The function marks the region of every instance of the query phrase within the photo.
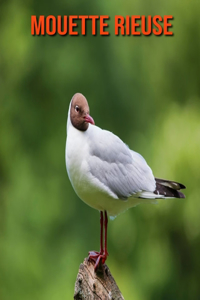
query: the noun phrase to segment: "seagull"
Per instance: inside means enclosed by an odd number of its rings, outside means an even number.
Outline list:
[[[89,259],[95,262],[95,272],[106,260],[108,255],[107,246],[107,231],[108,217],[115,217],[124,211],[141,203],[156,203],[156,199],[175,198],[185,198],[184,194],[179,191],[186,187],[182,184],[177,182],[155,178],[145,159],[138,153],[132,150],[117,136],[110,131],[104,130],[97,126],[89,113],[89,106],[86,98],[80,93],[76,93],[72,98],[69,107],[67,123],[67,135],[65,156],[68,175],[72,185],[78,197],[91,207],[100,211],[100,251],[89,251]]]

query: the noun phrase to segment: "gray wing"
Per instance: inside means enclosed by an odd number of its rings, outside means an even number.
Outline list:
[[[93,136],[92,141],[90,144],[90,155],[89,166],[91,174],[95,177],[102,183],[108,187],[118,198],[124,200],[140,191],[149,191],[151,192],[155,190],[155,181],[154,177],[150,168],[147,164],[144,158],[139,154],[135,152],[130,150],[117,136],[108,131],[100,130],[97,135]]]

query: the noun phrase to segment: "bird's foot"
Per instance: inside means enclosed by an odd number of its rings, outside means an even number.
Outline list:
[[[95,263],[95,267],[94,265],[95,272],[99,267],[100,265],[104,264],[106,260],[108,255],[109,255],[107,251],[106,253],[104,252],[90,251],[89,254],[89,259],[94,261]]]

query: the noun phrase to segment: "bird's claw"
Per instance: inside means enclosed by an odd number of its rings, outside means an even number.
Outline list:
[[[95,272],[99,267],[100,265],[105,263],[106,260],[108,255],[109,255],[108,252],[104,253],[99,252],[95,251],[90,251],[89,254],[89,259],[94,261],[95,263],[95,267],[94,265]]]

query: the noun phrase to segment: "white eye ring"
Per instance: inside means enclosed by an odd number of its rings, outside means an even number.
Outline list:
[[[79,111],[80,110],[78,105],[77,106],[76,104],[75,109],[78,113]]]

